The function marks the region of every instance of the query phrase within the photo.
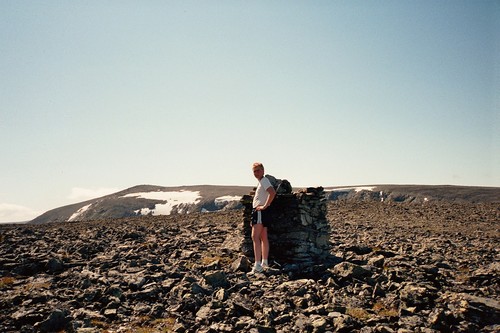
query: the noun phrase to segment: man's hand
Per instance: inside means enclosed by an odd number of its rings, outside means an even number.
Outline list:
[[[269,194],[269,195],[264,205],[260,205],[255,208],[255,210],[260,211],[267,209],[274,199],[276,195],[276,192],[272,186],[271,186],[266,190]]]

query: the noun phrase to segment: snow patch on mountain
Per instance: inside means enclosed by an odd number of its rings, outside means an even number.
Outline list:
[[[366,191],[372,191],[377,187],[373,186],[361,186],[357,187],[348,187],[342,188],[326,189],[326,191],[349,191],[354,190],[355,192]]]
[[[225,195],[227,196],[223,196],[215,198],[214,202],[217,207],[223,206],[228,203],[232,201],[237,201],[241,200],[242,197],[240,196],[235,196]]]
[[[154,209],[144,208],[135,211],[136,214],[145,215],[151,214],[154,215],[170,215],[173,209],[178,206],[183,205],[195,204],[199,202],[202,198],[199,191],[188,191],[183,190],[179,191],[159,191],[145,192],[131,193],[121,197],[131,197],[165,201],[165,203],[160,204],[156,204]]]
[[[88,210],[92,204],[87,204],[89,205],[84,206],[79,209],[73,214],[72,214],[68,220],[68,221],[72,221],[77,220],[79,216],[81,216],[84,212]]]

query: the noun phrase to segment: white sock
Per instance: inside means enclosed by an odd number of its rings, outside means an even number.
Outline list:
[[[262,261],[262,265],[267,265],[268,267],[268,260],[267,259],[263,259]]]

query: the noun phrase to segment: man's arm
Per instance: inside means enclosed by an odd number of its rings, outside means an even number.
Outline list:
[[[268,208],[274,199],[276,195],[276,192],[272,185],[269,187],[266,190],[269,194],[264,205],[263,204],[262,209],[264,209]]]

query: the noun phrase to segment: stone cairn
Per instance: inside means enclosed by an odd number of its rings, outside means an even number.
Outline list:
[[[330,226],[326,218],[327,208],[323,187],[312,187],[293,192],[290,183],[286,180],[279,180],[269,175],[265,176],[270,179],[271,183],[276,190],[277,194],[270,207],[273,218],[268,230],[268,236],[270,244],[270,260],[280,264],[296,264],[303,266],[321,263],[330,256]],[[252,203],[256,188],[249,194],[242,197],[241,202],[244,207],[241,249],[246,256],[253,259],[253,245],[251,237],[251,225]]]

